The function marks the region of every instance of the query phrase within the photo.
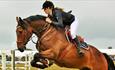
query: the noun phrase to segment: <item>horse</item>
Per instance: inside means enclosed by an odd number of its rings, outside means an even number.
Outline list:
[[[17,43],[17,47],[19,51],[24,52],[22,51],[26,50],[26,45],[32,36],[32,34],[34,34],[36,35],[38,39],[36,45],[36,49],[40,52],[35,54],[33,60],[31,61],[31,65],[35,67],[37,67],[43,69],[53,64],[54,63],[61,67],[74,68],[76,68],[82,70],[115,70],[115,67],[113,62],[111,58],[106,54],[101,53],[100,51],[93,46],[88,44],[89,48],[88,50],[81,48],[80,48],[84,53],[84,55],[83,56],[79,56],[79,53],[76,51],[79,49],[74,46],[78,46],[73,43],[68,41],[65,35],[64,29],[56,26],[50,23],[48,23],[45,21],[46,17],[41,15],[33,15],[35,16],[30,16],[26,18],[22,19],[20,18],[22,17],[16,17],[17,23],[18,23],[16,27]],[[41,62],[42,64],[37,63],[37,62]],[[107,59],[108,58],[110,59]]]

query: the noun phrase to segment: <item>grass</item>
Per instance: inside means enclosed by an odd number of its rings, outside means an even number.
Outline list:
[[[77,70],[79,69],[74,69],[70,68],[60,67],[55,64],[54,63],[51,67],[44,69],[47,70]]]
[[[78,69],[74,69],[70,68],[60,67],[55,64],[53,64],[53,65],[43,70],[80,70]],[[25,64],[16,64],[16,70],[25,70],[25,69],[23,68],[27,68],[26,69],[27,70],[29,70],[29,67],[25,67],[24,65]],[[30,70],[34,70],[38,70],[38,68],[32,67],[30,67]],[[11,67],[10,69],[11,65],[7,65],[7,69],[5,70],[11,70]],[[2,65],[0,65],[0,70],[3,70],[1,69]],[[115,62],[114,61],[114,63],[115,63]],[[21,68],[20,69],[20,67],[21,67]]]
[[[46,70],[79,70],[77,69],[73,69],[62,67],[60,67],[55,64],[51,65],[53,66],[43,69]],[[16,70],[25,70],[25,69],[23,68],[27,68],[26,69],[27,70],[29,70],[29,67],[25,67],[24,65],[25,64],[16,64]],[[34,70],[38,70],[38,68],[32,67],[30,67],[30,70]],[[5,70],[11,70],[11,67],[10,69],[11,65],[7,65],[7,69]],[[1,69],[2,65],[0,65],[0,70],[3,70]]]

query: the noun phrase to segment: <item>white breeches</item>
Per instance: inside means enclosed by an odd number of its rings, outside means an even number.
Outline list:
[[[72,24],[71,23],[70,30],[72,37],[73,40],[76,36],[77,34],[78,25],[79,23],[78,24],[78,19],[76,17],[75,20]]]

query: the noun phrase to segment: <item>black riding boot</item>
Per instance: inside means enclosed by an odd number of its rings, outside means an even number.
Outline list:
[[[79,39],[78,41],[78,36],[75,36],[77,37],[73,39],[75,42],[77,46],[78,44],[78,48],[76,45],[77,50],[80,55],[83,55],[83,53],[80,49],[80,48],[82,45],[81,46]]]

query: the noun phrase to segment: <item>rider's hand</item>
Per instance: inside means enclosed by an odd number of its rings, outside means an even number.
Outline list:
[[[66,25],[65,28],[66,30],[70,30],[70,26]]]
[[[51,19],[50,18],[46,18],[46,22],[51,23],[52,23]]]

